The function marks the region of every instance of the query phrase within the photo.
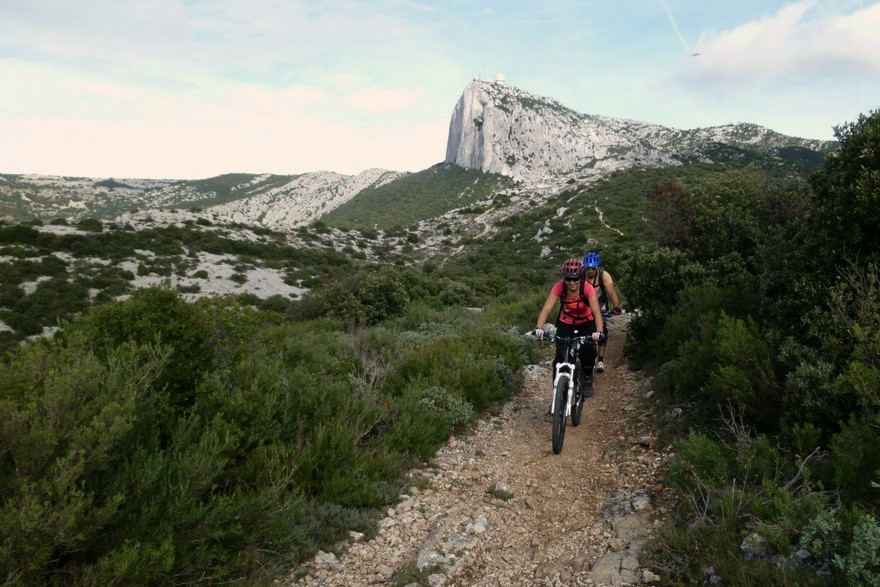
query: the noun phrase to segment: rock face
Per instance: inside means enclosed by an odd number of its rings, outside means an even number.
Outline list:
[[[687,159],[720,163],[717,146],[722,145],[742,151],[759,150],[764,153],[785,148],[798,148],[822,152],[831,151],[837,143],[788,137],[754,124],[740,124],[685,131],[637,121],[577,113],[552,99],[537,96],[497,81],[473,80],[465,89],[454,109],[450,124],[445,161],[469,168],[503,174],[520,180],[581,173],[585,175],[637,165],[648,166],[675,165]]]
[[[288,183],[251,197],[212,207],[211,211],[224,221],[263,226],[275,230],[283,230],[309,223],[351,199],[363,190],[379,186],[407,174],[380,169],[369,169],[357,175],[348,176],[330,172],[317,172],[295,177]]]

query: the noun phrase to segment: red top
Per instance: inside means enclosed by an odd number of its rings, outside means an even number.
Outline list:
[[[583,290],[583,298],[576,292],[572,295],[570,294],[563,298],[565,292],[567,294],[563,279],[554,284],[551,290],[552,294],[561,299],[563,306],[558,320],[567,324],[582,324],[588,322],[593,321],[592,311],[589,305],[585,300],[592,296],[596,295],[593,286],[584,281]]]

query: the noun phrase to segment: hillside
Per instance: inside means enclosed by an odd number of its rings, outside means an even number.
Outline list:
[[[93,302],[126,296],[140,287],[164,283],[193,298],[216,294],[244,295],[263,303],[272,298],[286,304],[299,298],[340,269],[355,264],[443,265],[465,258],[471,267],[491,267],[501,258],[516,258],[520,269],[539,271],[546,261],[591,246],[615,257],[645,241],[646,195],[654,183],[708,176],[727,168],[754,165],[779,176],[803,175],[817,168],[834,145],[786,137],[754,125],[736,125],[683,132],[650,124],[576,113],[555,101],[495,82],[475,81],[466,87],[451,117],[446,161],[414,174],[372,169],[351,177],[326,171],[299,175],[231,174],[195,181],[0,175],[0,212],[10,224],[0,228],[0,264],[4,268],[0,301],[0,336],[9,341],[41,334]]]
[[[451,210],[464,208],[503,192],[514,184],[510,179],[500,175],[470,170],[451,164],[438,164],[426,170],[408,175],[377,187],[363,190],[347,202],[337,207],[321,217],[322,222],[333,227],[360,229],[380,229],[387,230],[394,227],[409,227],[425,219],[436,218]]]
[[[86,218],[113,220],[124,214],[140,209],[178,209],[198,211],[209,209],[212,220],[227,223],[240,223],[278,230],[289,230],[309,223],[363,191],[403,177],[406,173],[372,169],[353,176],[323,171],[299,175],[229,174],[201,180],[165,180],[94,178],[0,174],[0,217],[8,221],[51,220],[58,218],[76,221]]]

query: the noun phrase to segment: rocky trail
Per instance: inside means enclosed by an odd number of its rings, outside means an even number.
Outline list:
[[[626,316],[616,319],[606,354],[606,372],[595,377],[596,394],[587,401],[581,426],[568,427],[562,454],[552,454],[550,424],[544,420],[549,401],[550,361],[526,369],[523,392],[508,402],[498,415],[482,420],[466,437],[450,439],[428,466],[411,472],[411,487],[380,523],[379,535],[368,541],[356,533],[342,555],[321,552],[278,584],[297,587],[420,586],[516,586],[635,585],[655,583],[660,579],[640,563],[639,550],[665,513],[662,478],[670,453],[655,452],[651,426],[653,417],[644,401],[651,382],[625,368],[621,353],[626,329]]]

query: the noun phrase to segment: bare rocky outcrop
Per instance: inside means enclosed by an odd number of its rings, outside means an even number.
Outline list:
[[[239,223],[282,231],[309,224],[364,191],[383,185],[410,174],[402,172],[373,168],[354,175],[320,171],[296,175],[238,174],[199,180],[104,179],[33,175],[0,175],[0,210],[11,207],[41,218],[63,217],[75,220],[86,218],[112,218],[124,223],[133,209],[156,211],[163,209],[208,209],[201,216],[208,217],[212,222]]]
[[[211,212],[221,221],[257,225],[281,231],[304,225],[316,220],[325,214],[350,200],[364,190],[378,187],[408,174],[405,173],[378,169],[370,169],[355,175],[345,175],[329,172],[315,172],[294,177],[286,183],[248,198],[212,207]]]
[[[826,152],[834,148],[835,143],[789,137],[755,124],[734,124],[691,130],[681,130],[633,120],[578,113],[552,99],[535,95],[499,81],[475,79],[468,84],[454,108],[450,123],[445,161],[469,168],[506,175],[519,180],[536,180],[562,176],[588,178],[604,172],[635,166],[657,167],[680,164],[684,159],[714,162],[718,154],[710,151],[714,145],[772,153],[782,148],[800,148]]]
[[[661,479],[669,454],[654,450],[650,410],[642,405],[651,382],[624,367],[620,352],[626,321],[620,320],[610,339],[606,373],[596,376],[596,394],[587,401],[584,420],[579,427],[569,427],[561,455],[551,453],[550,425],[544,420],[549,400],[549,362],[526,369],[524,391],[505,405],[498,415],[484,420],[463,438],[451,438],[428,466],[411,472],[411,488],[381,521],[378,535],[368,542],[354,533],[350,544],[333,553],[322,552],[278,583],[301,587],[354,587],[371,585],[492,586],[544,585],[549,586],[652,584],[660,579],[639,560],[640,549],[667,509]]]

